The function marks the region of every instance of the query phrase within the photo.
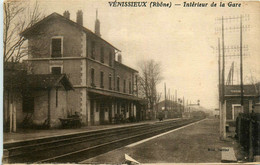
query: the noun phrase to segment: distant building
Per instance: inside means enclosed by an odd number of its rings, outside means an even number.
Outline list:
[[[158,111],[159,112],[163,112],[164,114],[164,118],[170,118],[181,117],[183,112],[184,112],[183,104],[177,103],[174,101],[168,100],[164,100],[162,101],[158,103],[157,102],[156,108]]]
[[[122,114],[125,118],[134,117],[141,117],[141,109],[138,109],[141,99],[137,97],[137,76],[138,72],[134,69],[122,64],[122,57],[119,50],[101,37],[100,28],[100,21],[96,18],[95,29],[95,34],[91,31],[83,26],[83,11],[77,11],[77,21],[73,22],[70,18],[69,12],[65,11],[63,16],[59,14],[53,13],[20,34],[28,39],[29,57],[27,61],[29,66],[29,74],[56,75],[66,75],[73,86],[74,90],[68,91],[67,100],[60,104],[67,104],[65,109],[59,108],[68,113],[77,113],[81,114],[83,123],[87,125],[95,125],[108,123],[112,123],[116,115]],[[52,123],[58,123],[57,119]],[[42,115],[45,111],[42,108]],[[55,99],[50,102],[56,102]],[[118,60],[116,62],[116,55]]]

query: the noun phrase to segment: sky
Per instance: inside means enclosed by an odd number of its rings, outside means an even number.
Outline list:
[[[259,65],[260,57],[259,53],[260,27],[260,17],[259,13],[260,9],[260,2],[244,2],[240,8],[232,7],[208,7],[204,8],[192,7],[183,7],[183,1],[175,0],[168,0],[164,2],[172,2],[172,8],[155,8],[109,7],[109,0],[93,1],[95,0],[59,0],[38,0],[41,10],[46,16],[54,12],[61,14],[67,9],[70,13],[70,19],[76,21],[76,13],[79,9],[83,11],[83,25],[94,32],[94,24],[96,16],[96,9],[98,9],[98,18],[101,23],[101,34],[103,38],[122,51],[123,63],[138,70],[138,61],[153,59],[161,64],[163,80],[157,87],[159,92],[163,95],[165,82],[168,90],[174,96],[177,89],[178,99],[183,97],[191,103],[195,103],[199,99],[202,106],[212,109],[218,108],[218,92],[217,88],[218,82],[218,55],[216,51],[218,43],[218,37],[222,37],[220,31],[216,33],[216,28],[222,25],[215,18],[240,16],[245,14],[250,16],[248,21],[245,21],[245,25],[250,25],[250,30],[243,32],[243,43],[248,46],[249,50],[245,53],[249,55],[244,57],[244,81],[250,84],[251,76],[260,81],[260,70]],[[239,45],[240,39],[239,31],[230,32],[226,31],[224,40],[226,45]],[[238,69],[238,56],[231,58],[227,58],[226,69],[228,73],[231,62],[235,60],[235,73],[234,78],[236,84],[239,73]],[[230,22],[226,21],[223,25],[238,27],[239,21]],[[173,6],[174,3],[180,3],[182,6]],[[34,4],[33,0],[29,3]],[[211,0],[206,2],[210,4]],[[221,1],[226,3],[229,1]]]

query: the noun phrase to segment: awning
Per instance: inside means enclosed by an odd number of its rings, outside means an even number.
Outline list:
[[[36,75],[34,74],[30,75],[27,75],[26,77],[26,81],[28,88],[37,89],[46,89],[55,87],[62,86],[66,89],[64,90],[73,90],[73,87],[69,80],[65,74],[56,74],[58,75],[52,74],[38,74]]]
[[[109,97],[119,98],[129,100],[137,101],[141,101],[142,99],[132,95],[124,94],[113,91],[108,91],[101,89],[96,89],[88,87],[87,90],[88,92],[101,95]]]

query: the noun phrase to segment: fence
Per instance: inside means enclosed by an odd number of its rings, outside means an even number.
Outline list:
[[[260,123],[260,114],[258,113],[252,113],[248,114],[239,114],[239,115],[236,120],[236,136],[239,142],[249,154],[249,159],[252,160],[255,155],[260,155],[260,137],[259,133]]]

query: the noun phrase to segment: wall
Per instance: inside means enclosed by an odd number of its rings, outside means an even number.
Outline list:
[[[227,102],[226,108],[226,112],[227,120],[232,120],[232,104],[241,104],[241,99],[238,97],[228,97],[230,98],[226,98]],[[244,101],[244,105],[243,110],[244,108],[244,113],[248,113],[249,111],[249,101],[247,100],[251,100],[254,98],[250,98],[246,97],[248,98],[245,97]]]
[[[69,113],[70,113],[67,108],[67,101],[66,92],[63,88],[59,88],[58,91],[58,103],[56,107],[56,89],[53,88],[51,91],[50,107],[51,113],[51,127],[59,127],[61,124],[59,118],[66,118]]]
[[[22,96],[20,92],[13,92],[12,91],[14,100],[13,101],[13,105],[15,105],[16,109],[16,122],[19,128],[19,124],[21,124],[24,118],[24,115],[22,109]],[[3,97],[4,95],[4,99],[3,101],[4,105],[4,110],[3,114],[4,124],[5,124],[9,125],[10,117],[10,109],[11,103],[10,99],[11,95],[9,91],[8,90],[4,90]]]
[[[50,92],[50,105],[51,127],[59,127],[61,124],[59,118],[66,118],[68,114],[72,113],[67,108],[67,99],[66,92],[63,88],[59,88],[58,91],[58,97],[57,107],[56,104],[56,89],[54,88],[52,88]],[[42,125],[48,118],[48,91],[46,90],[40,90],[42,91],[37,91],[33,92],[34,100],[34,110],[33,117],[32,119],[34,124],[38,125]]]
[[[119,75],[120,81],[120,91],[118,92],[130,94],[129,89],[129,83],[131,80],[131,86],[132,92],[130,93],[133,93],[134,81],[134,72],[129,69],[128,69],[125,67],[117,63],[115,63],[115,87],[117,91],[117,78]],[[126,80],[125,93],[123,89],[124,87],[124,80]]]
[[[109,53],[111,53],[112,57],[112,63],[111,67],[115,66],[114,65],[115,53],[115,49],[111,46],[105,42],[98,38],[92,34],[88,34],[87,37],[87,57],[93,59],[91,58],[92,50],[92,42],[95,42],[95,52],[94,56],[96,61],[100,62],[101,56],[101,47],[105,48],[104,49],[104,64],[108,66],[109,66]]]
[[[79,111],[82,115],[82,120],[84,124],[87,124],[87,96],[86,89],[80,87],[87,85],[87,74],[86,59],[83,58],[86,57],[86,33],[80,29],[70,24],[65,21],[58,19],[51,19],[44,24],[39,28],[33,34],[28,37],[29,52],[29,61],[31,67],[31,73],[36,74],[51,74],[51,66],[58,66],[62,67],[62,73],[65,73],[74,87],[75,91],[68,91],[68,101],[66,109],[72,114]],[[51,58],[51,38],[55,36],[62,36],[63,40],[63,54],[62,58]],[[62,109],[57,109],[61,114],[64,110]],[[32,59],[34,61],[30,61]]]
[[[72,25],[63,20],[57,19],[52,19],[41,25],[42,26],[37,27],[37,31],[34,31],[28,38],[29,57],[38,58],[47,58],[51,57],[51,38],[55,36],[62,36],[63,38],[63,57],[80,57],[81,53],[81,38],[82,34],[80,29],[75,26]]]
[[[47,90],[43,90],[41,91],[34,91],[32,94],[33,97],[34,95],[34,111],[32,119],[34,124],[39,125],[43,124],[48,117],[48,92]]]

